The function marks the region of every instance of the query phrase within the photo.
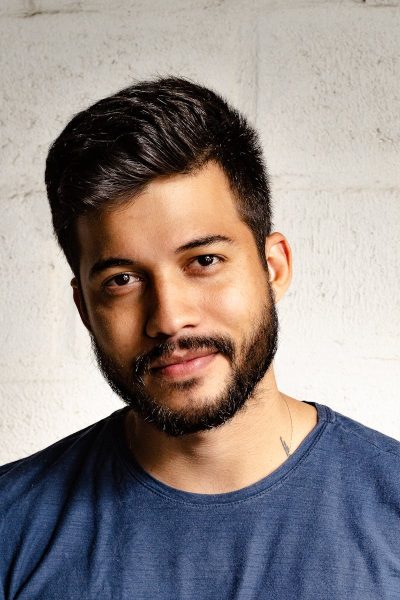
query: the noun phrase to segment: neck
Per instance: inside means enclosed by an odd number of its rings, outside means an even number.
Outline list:
[[[266,476],[277,468],[287,459],[288,450],[292,453],[316,423],[315,408],[297,401],[279,392],[277,388],[272,368],[271,367],[260,384],[254,397],[248,401],[245,408],[226,424],[215,429],[177,438],[169,437],[141,419],[131,411],[128,413],[125,425],[126,436],[133,455],[142,468],[157,479],[170,486],[186,492],[213,494],[234,491],[252,484]]]

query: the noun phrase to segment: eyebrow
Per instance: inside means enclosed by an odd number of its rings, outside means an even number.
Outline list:
[[[134,260],[128,258],[118,257],[109,257],[107,258],[98,260],[90,269],[89,274],[89,278],[91,279],[100,272],[113,267],[131,267],[137,264]],[[220,235],[209,235],[194,239],[180,246],[175,250],[175,254],[179,254],[188,250],[189,250],[204,246],[209,246],[218,242],[230,243],[228,244],[234,243],[234,240],[226,236]]]
[[[207,236],[204,236],[190,241],[182,245],[175,250],[175,254],[178,254],[188,250],[203,246],[209,246],[215,243],[220,242],[230,243],[230,244],[234,243],[234,240],[226,236],[220,235],[211,235]]]
[[[92,279],[96,275],[101,272],[107,269],[112,267],[129,266],[131,267],[135,265],[135,261],[127,258],[117,257],[110,257],[105,259],[101,259],[94,264],[91,268],[89,272],[89,278]]]

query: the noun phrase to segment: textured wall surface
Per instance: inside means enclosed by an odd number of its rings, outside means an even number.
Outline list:
[[[261,133],[271,177],[275,208],[275,226],[289,237],[294,253],[294,276],[291,290],[280,304],[281,343],[275,365],[281,389],[299,398],[322,403],[400,439],[399,387],[400,383],[400,177],[399,164],[400,132],[400,1],[258,0],[152,0],[2,0],[0,7],[1,79],[0,281],[1,324],[0,365],[0,463],[24,456],[98,419],[122,405],[98,375],[85,332],[73,305],[69,284],[70,272],[52,236],[43,180],[44,163],[48,146],[73,113],[139,78],[178,73],[215,88],[245,112]]]

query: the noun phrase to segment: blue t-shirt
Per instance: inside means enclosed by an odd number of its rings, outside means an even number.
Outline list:
[[[257,599],[280,600],[400,600],[400,443],[316,403],[318,423],[294,453],[275,471],[260,481],[241,490],[217,495],[198,494],[179,491],[156,480],[135,464],[123,441],[122,424],[124,409],[32,456],[0,468],[0,600],[249,600]]]

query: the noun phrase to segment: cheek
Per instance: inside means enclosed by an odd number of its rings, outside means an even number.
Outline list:
[[[219,290],[214,290],[207,298],[207,313],[211,318],[212,322],[218,325],[224,324],[232,330],[233,329],[241,332],[245,331],[259,314],[267,300],[266,282],[264,285],[256,282],[238,278],[238,281],[225,286]]]
[[[99,308],[92,310],[89,315],[94,337],[103,350],[116,359],[122,361],[136,353],[138,342],[140,335],[139,319],[135,315],[132,310],[121,310],[121,306],[118,310],[112,309]]]

